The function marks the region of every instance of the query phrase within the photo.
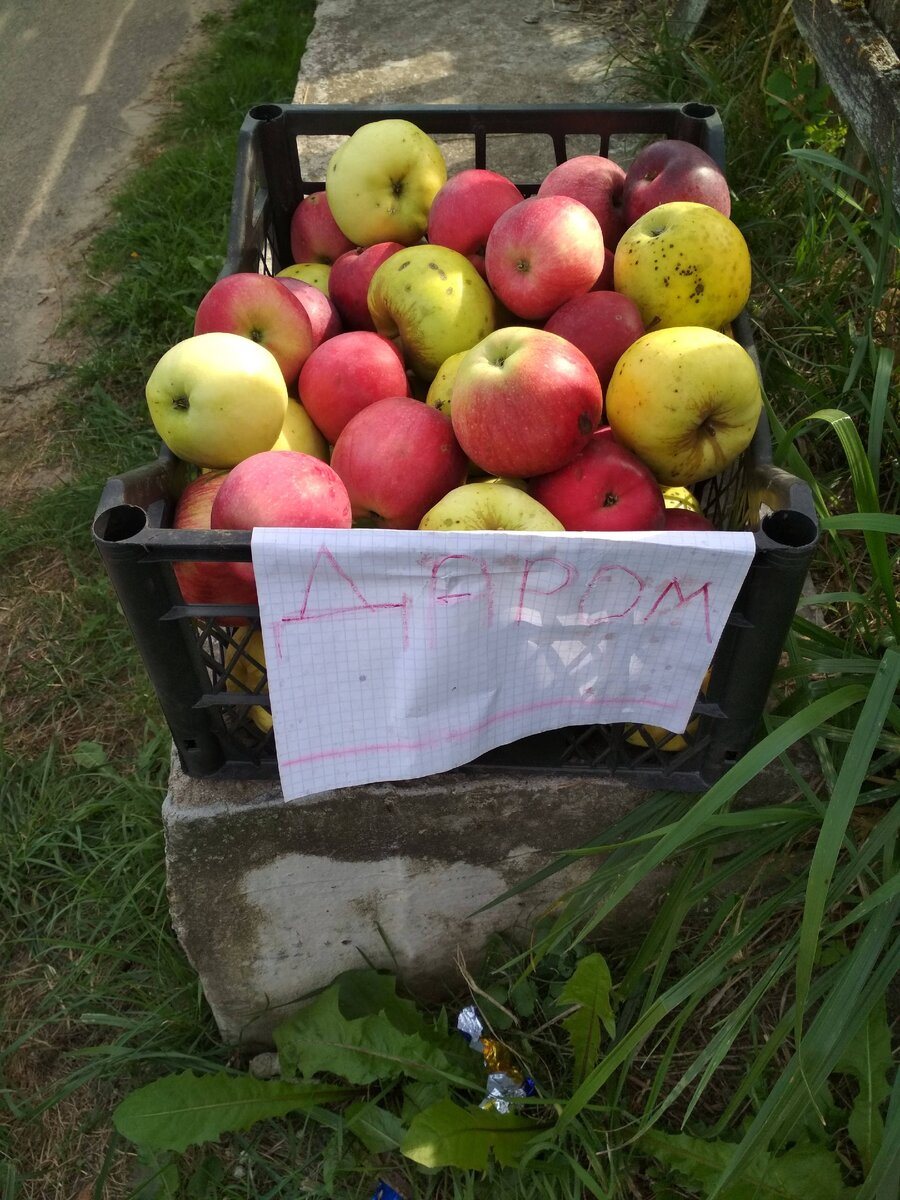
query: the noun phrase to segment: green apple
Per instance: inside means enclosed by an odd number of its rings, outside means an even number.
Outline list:
[[[339,228],[355,245],[366,246],[389,241],[411,246],[425,234],[432,201],[447,179],[447,167],[440,148],[427,134],[411,122],[400,119],[387,119],[364,124],[331,156],[326,173],[326,195],[333,216]]]
[[[708,205],[687,201],[662,204],[644,214],[622,235],[615,252],[614,268],[615,290],[635,301],[647,332],[675,326],[707,326],[716,330],[731,321],[744,308],[750,293],[751,271],[749,251],[740,230],[725,215]]]
[[[329,280],[331,268],[329,264],[315,262],[294,263],[277,273],[276,278],[289,278],[310,284],[329,297]]]
[[[304,407],[297,399],[289,398],[286,412],[280,435],[269,449],[278,450],[290,450],[305,453],[326,462],[329,460],[328,444],[324,436],[314,423]]]
[[[428,387],[425,402],[430,406],[436,408],[446,416],[450,417],[452,389],[458,368],[468,350],[461,350],[449,356],[441,365]]]
[[[471,262],[459,252],[445,247],[422,244],[396,252],[377,268],[368,287],[368,306],[377,332],[400,341],[405,361],[421,379],[432,380],[446,360],[459,352],[469,350],[495,329],[495,306],[491,291]]]
[[[440,531],[491,530],[563,532],[565,528],[548,510],[519,486],[499,479],[485,482],[467,483],[450,491],[427,512],[419,524],[419,530]]]
[[[287,410],[288,394],[281,368],[273,354],[267,348],[240,334],[213,332],[192,336],[172,346],[157,362],[146,384],[146,398],[154,426],[161,439],[178,458],[202,467],[230,468],[246,458],[271,448],[282,428]]]
[[[687,486],[718,474],[747,448],[758,425],[762,404],[759,378],[752,357],[736,342],[715,330],[703,327],[678,327],[650,332],[631,345],[618,361],[606,393],[606,414],[615,439],[642,459],[665,486]]]

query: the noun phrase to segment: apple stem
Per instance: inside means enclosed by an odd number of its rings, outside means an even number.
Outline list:
[[[180,395],[173,398],[172,404],[175,409],[186,411],[190,406],[188,397],[184,395]]]

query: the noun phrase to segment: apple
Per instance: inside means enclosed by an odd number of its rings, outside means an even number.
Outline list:
[[[419,525],[420,530],[448,531],[471,530],[494,530],[563,532],[563,525],[547,509],[523,489],[501,480],[465,483],[448,492],[423,517]]]
[[[704,514],[687,509],[666,507],[664,529],[669,530],[701,530],[705,531],[714,530],[714,525]]]
[[[594,291],[611,291],[614,287],[614,265],[615,259],[614,252],[607,246],[604,247],[604,265],[591,290]]]
[[[303,198],[294,210],[290,225],[290,242],[294,263],[313,262],[331,264],[343,253],[353,248],[354,244],[339,229],[332,215],[326,194],[321,191],[311,193]]]
[[[191,560],[173,561],[173,569],[185,604],[220,604],[253,605],[257,603],[257,595],[250,563]],[[202,474],[186,485],[177,503],[172,520],[172,528],[206,530],[211,528],[211,512],[214,499],[227,476],[226,470]],[[217,621],[226,625],[246,625],[249,617],[231,615],[216,617]]]
[[[329,264],[317,262],[299,262],[290,265],[279,271],[275,277],[276,279],[292,278],[310,284],[329,296],[329,284],[331,268]]]
[[[576,297],[560,306],[544,324],[544,329],[564,337],[584,353],[594,367],[604,389],[621,354],[645,332],[639,311],[635,303],[627,297],[612,291],[592,291]]]
[[[617,439],[639,456],[664,484],[687,486],[720,473],[747,448],[756,429],[762,406],[759,378],[752,358],[738,343],[717,331],[702,327],[680,327],[649,332],[627,349],[614,370],[606,396],[607,418]]]
[[[227,468],[272,445],[282,428],[287,407],[288,395],[281,368],[269,349],[237,333],[207,333],[184,339],[167,350],[153,368],[146,385],[146,397],[152,421],[161,439],[177,457],[202,467]]]
[[[574,459],[559,469],[531,481],[530,490],[534,498],[558,518],[566,530],[600,532],[656,530],[664,528],[665,508],[658,482],[652,472],[632,453],[609,436],[598,432]]]
[[[313,340],[313,348],[343,330],[342,322],[336,306],[323,291],[311,284],[292,277],[285,276],[277,280],[283,286],[298,300],[305,310],[310,322]]]
[[[674,509],[687,510],[699,513],[701,509],[699,503],[689,488],[678,486],[662,486],[662,493],[666,509]]]
[[[213,500],[211,518],[212,528],[245,530],[260,527],[350,528],[351,523],[350,500],[342,481],[329,465],[305,453],[281,450],[270,450],[245,459],[229,472]]]
[[[519,318],[544,320],[564,302],[591,289],[603,269],[604,261],[603,234],[596,218],[585,205],[566,196],[531,197],[510,208],[497,219],[488,238],[485,254],[486,277],[496,296]]]
[[[393,253],[404,248],[399,242],[387,241],[367,247],[359,247],[348,251],[334,262],[329,281],[329,293],[348,329],[374,331],[375,326],[368,308],[368,289],[375,271]]]
[[[426,235],[429,243],[444,246],[455,250],[467,257],[481,275],[485,276],[484,257],[487,238],[495,222],[502,213],[523,199],[521,191],[510,179],[491,170],[473,168],[464,170],[447,180],[435,196],[429,212]]]
[[[623,191],[626,175],[623,168],[606,157],[598,155],[581,155],[560,163],[547,174],[538,188],[537,196],[564,195],[584,203],[598,220],[603,234],[604,243],[610,250],[614,250],[622,233],[630,222],[626,222],[623,207]]]
[[[583,450],[600,422],[603,404],[602,388],[596,373],[586,356],[569,342],[555,334],[540,329],[512,326],[495,331],[470,350],[459,365],[452,389],[451,418],[458,441],[469,458],[488,474],[526,478],[558,469]]]
[[[419,240],[425,232],[432,200],[447,179],[446,163],[439,147],[427,134],[411,122],[401,119],[390,118],[363,124],[332,155],[326,170],[326,193],[336,224],[353,244],[361,246],[387,241],[411,245]]]
[[[328,443],[299,401],[289,397],[286,413],[281,432],[270,449],[277,450],[291,450],[305,453],[324,461],[328,461]]]
[[[225,651],[224,664],[227,672],[225,682],[226,690],[230,692],[264,696],[268,696],[266,663],[262,633],[255,629],[248,637],[230,641]],[[248,708],[249,717],[261,732],[268,734],[273,728],[272,716],[268,709],[260,705],[253,705]]]
[[[632,745],[668,752],[677,752],[687,748],[689,741],[696,733],[700,725],[699,717],[695,717],[687,726],[684,735],[673,733],[660,726],[652,725],[641,725],[633,727],[632,731],[626,735],[626,741]],[[705,699],[711,675],[711,667],[703,678],[698,699]]]
[[[615,252],[615,288],[636,302],[647,332],[668,327],[705,325],[717,329],[737,317],[749,298],[751,275],[749,249],[740,231],[726,216],[708,205],[691,202],[671,202],[648,211],[626,230]]]
[[[298,387],[301,402],[315,425],[332,445],[350,419],[367,406],[388,396],[408,395],[409,387],[404,365],[394,345],[387,339],[371,331],[347,331],[323,343],[313,351],[300,373]]]
[[[350,494],[355,519],[371,520],[383,528],[415,529],[426,512],[445,494],[462,483],[466,475],[467,463],[454,435],[450,420],[435,409],[405,395],[382,399],[364,409],[348,422],[334,445],[331,462]]]
[[[731,213],[731,198],[725,175],[715,160],[698,146],[677,138],[653,142],[639,152],[625,173],[623,195],[623,203],[626,226],[630,226],[648,211],[662,204],[677,201],[689,201],[707,204],[729,218]]]
[[[206,293],[195,312],[194,335],[216,332],[239,334],[263,346],[272,353],[278,362],[286,383],[292,386],[300,369],[314,347],[311,323],[304,307],[288,290],[270,276],[249,272],[240,272],[218,279]]]
[[[467,258],[458,252],[442,246],[420,245],[407,248],[391,256],[376,269],[367,294],[369,309],[378,332],[390,337],[398,337],[407,363],[422,380],[431,381],[442,363],[454,353],[471,348],[495,328],[495,305],[490,289]]]

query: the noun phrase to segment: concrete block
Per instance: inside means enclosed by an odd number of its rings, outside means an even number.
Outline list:
[[[224,1040],[256,1047],[270,1044],[272,1028],[309,994],[327,985],[338,972],[367,963],[394,971],[417,996],[433,1000],[460,988],[457,953],[475,966],[491,932],[526,935],[541,914],[556,903],[565,887],[586,876],[595,864],[590,858],[485,912],[478,911],[564,851],[584,845],[646,799],[647,792],[616,780],[558,774],[532,774],[466,769],[412,781],[347,788],[286,803],[277,784],[191,780],[175,764],[163,810],[170,907],[176,933],[199,978]],[[615,937],[646,925],[666,888],[663,874],[619,908],[604,932]],[[742,803],[777,803],[786,792],[780,771],[761,775],[742,797]]]

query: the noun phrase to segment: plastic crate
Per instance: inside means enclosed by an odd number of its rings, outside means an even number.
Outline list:
[[[614,775],[641,786],[698,792],[712,784],[746,751],[758,729],[771,682],[818,537],[815,511],[808,485],[772,464],[770,436],[763,417],[750,448],[728,471],[698,487],[702,507],[719,528],[753,530],[757,553],[715,653],[707,687],[695,706],[696,719],[676,750],[632,744],[636,726],[618,724],[578,726],[538,734],[498,748],[470,764],[471,768]],[[183,560],[250,561],[250,533],[226,531],[176,531],[167,526],[191,470],[164,450],[158,461],[109,480],[102,494],[92,531],[169,725],[186,774],[226,779],[278,778],[273,738],[253,717],[267,701],[264,672],[252,693],[237,680],[236,669],[258,624],[258,609],[184,604],[171,564]],[[636,105],[457,107],[258,106],[249,112],[240,132],[228,253],[222,275],[245,270],[275,272],[290,263],[289,220],[302,195],[323,188],[322,178],[329,143],[366,122],[387,117],[405,117],[439,140],[449,137],[455,164],[501,169],[510,134],[541,138],[547,145],[550,166],[576,153],[595,152],[627,162],[640,138],[676,137],[696,143],[725,165],[721,120],[709,105]],[[744,313],[734,323],[735,337],[756,359],[749,323]],[[223,625],[225,617],[246,616],[247,626]],[[525,194],[535,191],[540,181],[517,181]]]

